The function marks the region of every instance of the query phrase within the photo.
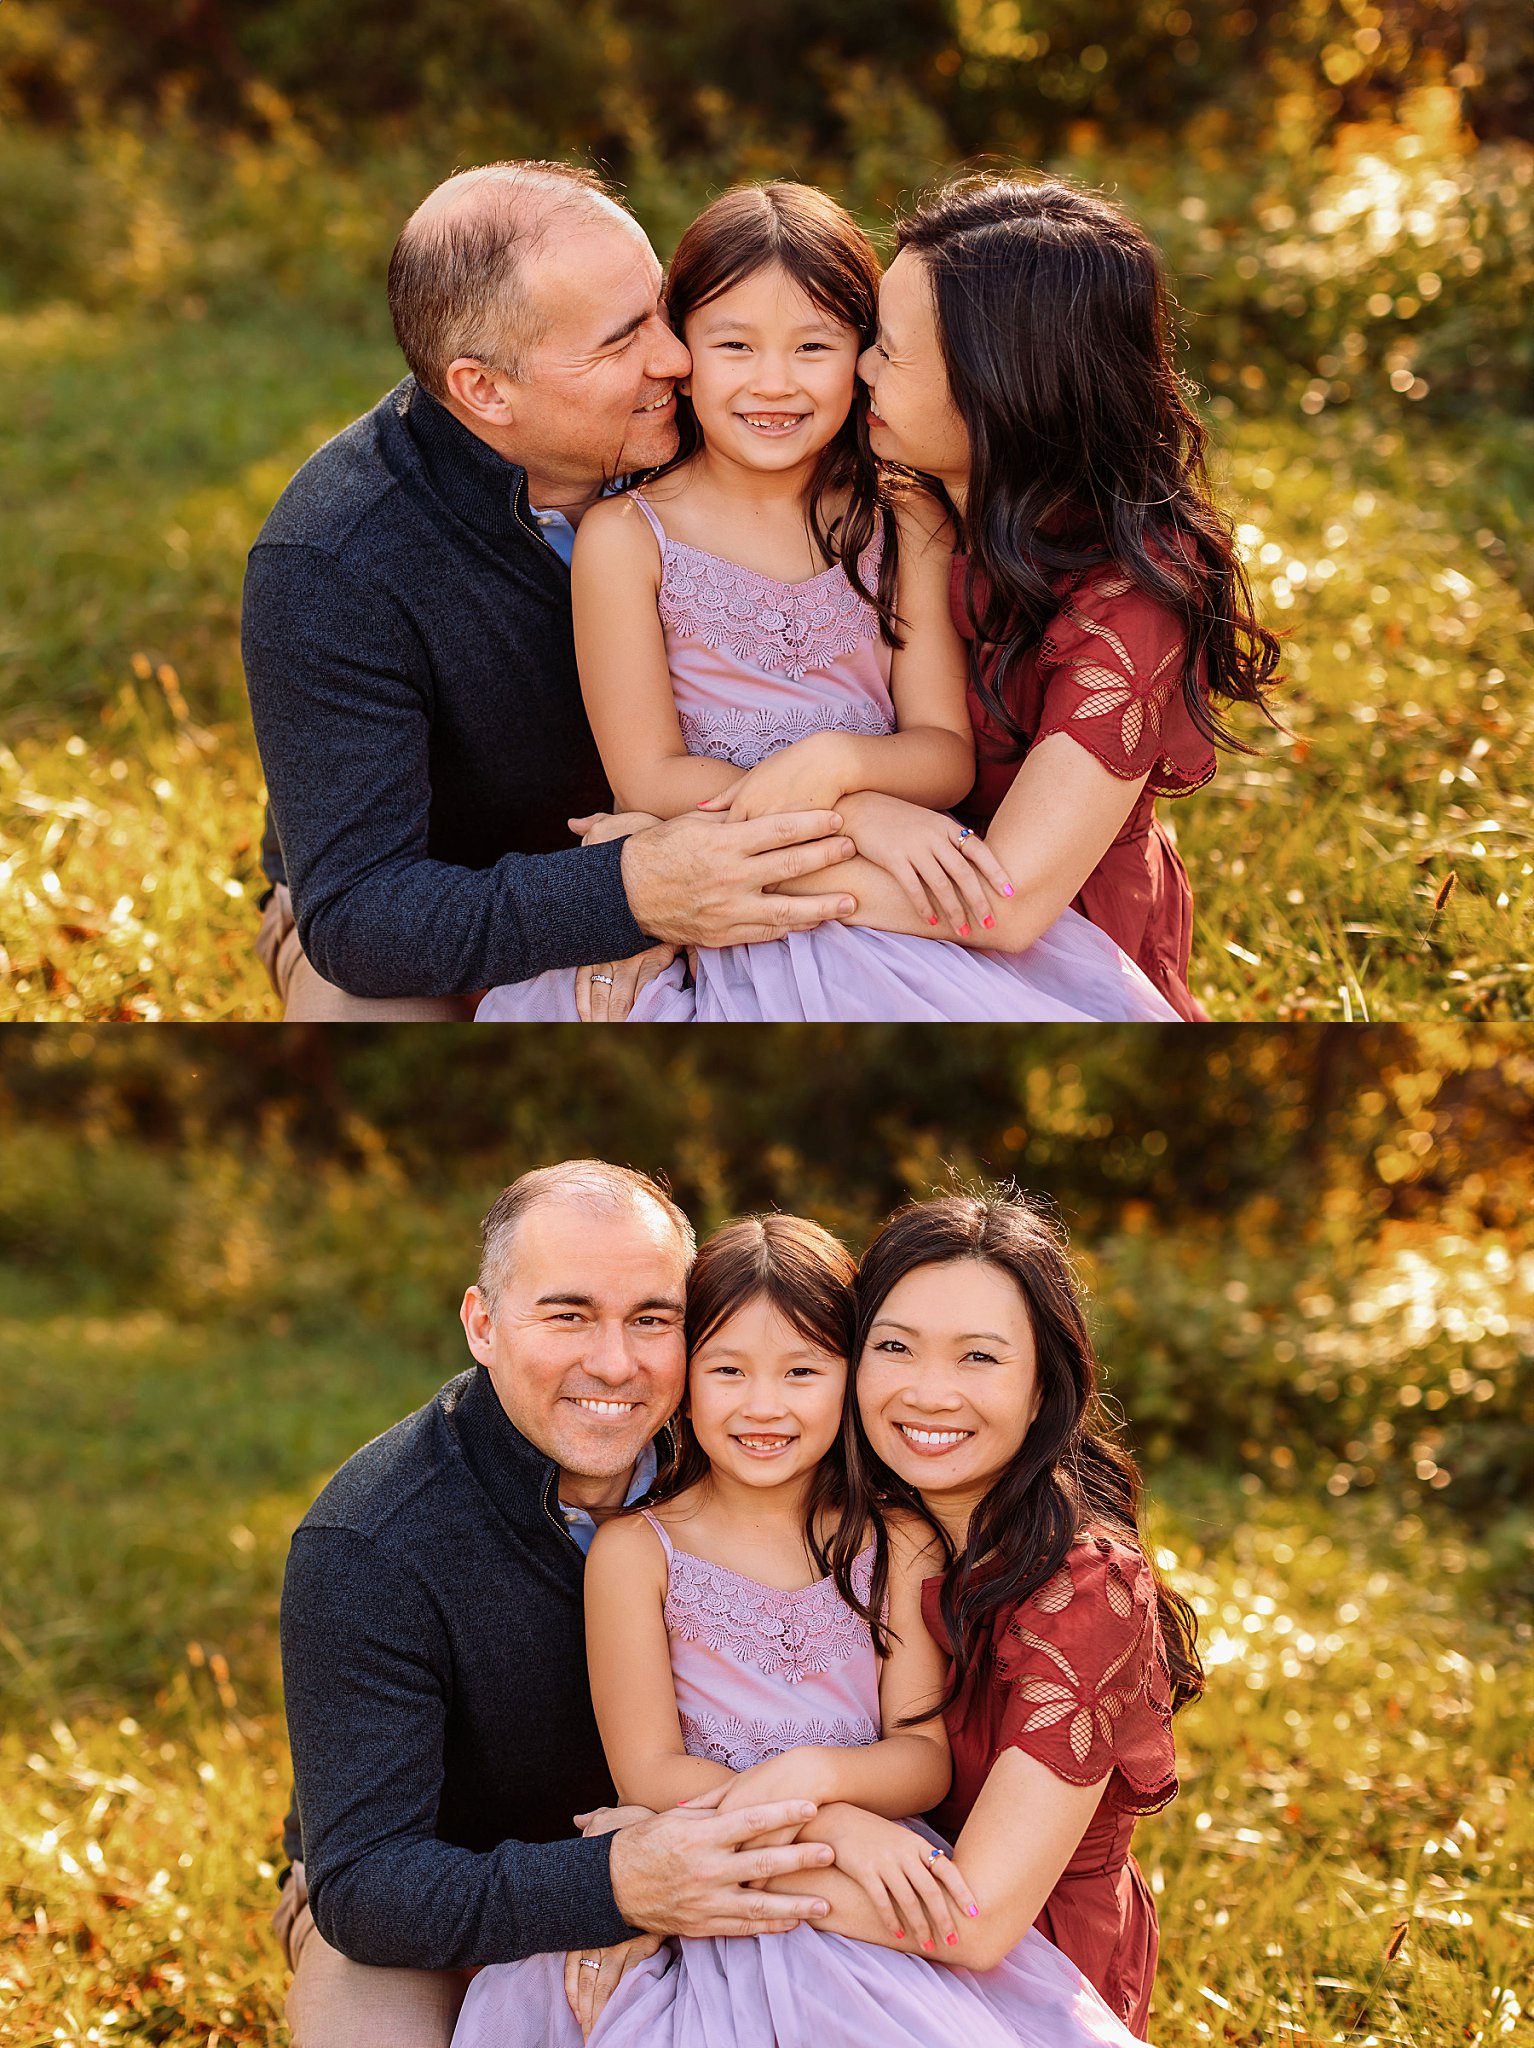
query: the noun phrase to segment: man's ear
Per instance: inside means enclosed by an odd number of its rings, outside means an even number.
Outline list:
[[[444,382],[445,393],[455,406],[483,425],[500,430],[511,429],[517,418],[517,388],[505,372],[492,369],[477,359],[464,357],[453,360],[447,370]]]
[[[460,1319],[464,1329],[469,1350],[477,1362],[488,1367],[494,1362],[494,1322],[478,1286],[471,1286],[466,1290],[460,1309]]]

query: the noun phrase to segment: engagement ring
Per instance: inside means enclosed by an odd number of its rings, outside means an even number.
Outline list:
[[[959,836],[961,841],[966,840],[968,837],[973,836],[971,828],[961,828]]]
[[[929,1861],[934,1862],[947,1855],[947,1851],[943,1848],[939,1846],[933,1846],[929,1851]]]
[[[581,1958],[579,1966],[586,1969],[595,1970],[600,1970],[601,1966],[599,1960],[588,1958]]]
[[[593,982],[599,982],[610,985],[614,982],[614,977],[610,974],[593,973],[591,977]]]

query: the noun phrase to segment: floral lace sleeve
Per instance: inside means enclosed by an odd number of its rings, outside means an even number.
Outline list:
[[[1021,1604],[999,1640],[995,1681],[1007,1690],[1001,1730],[1001,1746],[1022,1748],[1071,1784],[1089,1785],[1117,1773],[1123,1805],[1144,1814],[1166,1805],[1177,1789],[1171,1722],[1170,1679],[1157,1616],[1154,1579],[1138,1550],[1091,1536],[1072,1550],[1053,1578]]]
[[[1034,744],[1055,731],[1067,733],[1123,780],[1147,776],[1154,794],[1172,796],[1190,793],[1215,773],[1215,750],[1193,722],[1182,691],[1186,641],[1183,625],[1173,612],[1139,590],[1122,571],[1110,565],[1078,583],[1046,631],[1037,660],[1043,688],[1043,716]]]

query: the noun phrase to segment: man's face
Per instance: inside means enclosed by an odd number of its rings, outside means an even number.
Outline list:
[[[667,325],[661,302],[662,270],[647,240],[635,223],[615,211],[572,214],[555,222],[529,266],[528,283],[546,330],[529,355],[524,376],[507,387],[515,419],[509,430],[516,457],[539,486],[596,488],[622,474],[664,463],[676,451],[675,382],[689,370],[689,354]]]
[[[597,1209],[573,1199],[537,1202],[517,1226],[495,1313],[490,1316],[476,1287],[467,1291],[462,1314],[471,1352],[487,1369],[504,1410],[520,1432],[575,1480],[616,1480],[630,1470],[642,1449],[679,1405],[685,1381],[684,1305],[687,1267],[683,1248],[665,1212],[647,1200],[617,1209]]]

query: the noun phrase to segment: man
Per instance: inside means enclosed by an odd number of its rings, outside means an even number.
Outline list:
[[[731,1817],[703,1811],[596,1813],[584,1838],[572,1826],[614,1797],[587,1692],[581,1598],[584,1558],[597,1524],[644,1491],[655,1473],[654,1435],[679,1404],[684,1382],[683,1297],[693,1241],[688,1221],[653,1181],[629,1170],[586,1160],[526,1173],[500,1196],[485,1219],[482,1267],[460,1310],[475,1367],[346,1462],[295,1532],[282,1598],[282,1656],[296,1794],[285,1843],[292,1862],[275,1922],[295,1970],[287,2008],[297,2048],[446,2048],[472,1967],[546,1951],[568,1951],[567,1983],[588,2014],[663,1935],[776,1932],[826,1910],[822,1900],[743,1889],[744,1879],[830,1862],[822,1844],[743,1851],[749,1835],[803,1821],[814,1808],[790,1801]]]
[[[849,856],[836,815],[819,811],[741,825],[709,818],[615,821],[601,845],[574,841],[611,799],[581,703],[571,624],[568,565],[580,517],[616,477],[662,463],[676,451],[675,386],[690,362],[662,312],[660,267],[638,223],[587,173],[554,164],[491,164],[453,176],[424,201],[402,231],[389,268],[389,303],[410,376],[302,467],[274,508],[249,558],[241,638],[253,720],[271,801],[263,860],[273,886],[258,946],[290,1019],[448,1019],[471,1015],[477,991],[559,966],[635,961],[602,973],[631,986],[669,961],[675,945],[745,943],[851,912],[851,897],[767,893]]]

